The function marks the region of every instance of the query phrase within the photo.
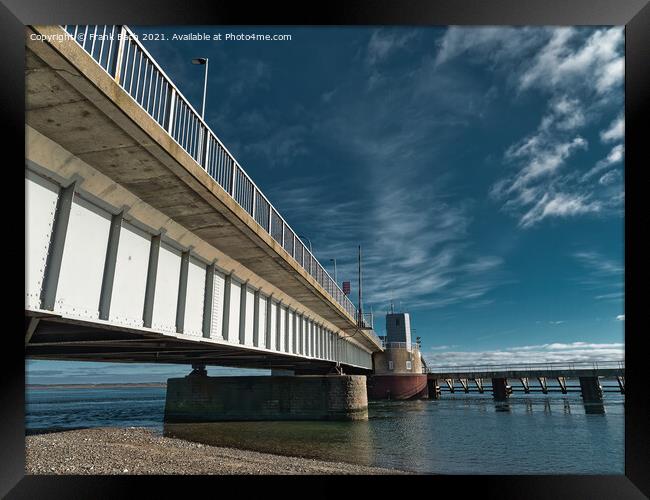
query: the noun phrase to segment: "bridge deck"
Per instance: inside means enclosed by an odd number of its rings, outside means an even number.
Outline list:
[[[373,331],[358,330],[354,315],[333,298],[317,279],[303,269],[287,250],[281,245],[208,174],[126,91],[75,42],[68,41],[48,43],[30,40],[28,35],[26,66],[26,121],[29,126],[55,142],[135,195],[145,203],[165,214],[177,226],[167,228],[170,232],[179,227],[204,241],[220,252],[217,258],[221,267],[236,270],[241,274],[252,272],[345,332],[354,333],[354,340],[372,351],[381,350],[380,343]],[[33,27],[26,30],[46,34],[62,33],[59,27]],[[106,201],[118,206],[121,200],[106,191]],[[215,254],[203,256],[209,261],[215,258]],[[137,211],[137,207],[127,207],[128,211]]]

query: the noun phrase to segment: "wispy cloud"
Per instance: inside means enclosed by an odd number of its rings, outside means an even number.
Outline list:
[[[619,315],[615,318],[619,321],[624,321],[625,319],[625,315]]]
[[[583,175],[581,179],[583,182],[589,180],[595,175],[612,166],[618,163],[622,162],[624,154],[624,146],[621,144],[614,146],[607,156],[601,160],[597,162],[595,166]]]
[[[567,343],[557,342],[544,344],[513,347],[500,350],[474,351],[455,351],[442,349],[425,351],[423,355],[429,367],[433,367],[490,364],[504,364],[556,362],[573,362],[616,361],[624,359],[624,343],[591,343],[578,341]]]
[[[367,62],[371,67],[383,61],[402,49],[406,48],[408,43],[412,40],[417,37],[417,31],[410,29],[406,30],[398,29],[381,29],[373,32],[368,43],[366,57]]]
[[[436,58],[436,65],[440,65],[459,56],[480,57],[483,62],[486,58],[494,63],[505,64],[520,57],[532,49],[543,44],[549,35],[548,30],[544,28],[485,27],[479,28],[454,26],[449,28],[439,42],[439,48]]]
[[[424,307],[433,308],[461,302],[472,303],[506,281],[502,273],[502,258],[490,255],[482,255],[472,248],[466,231],[471,221],[468,205],[450,203],[430,186],[411,185],[407,188],[399,182],[374,187],[371,198],[363,196],[342,204],[332,204],[324,187],[331,184],[320,178],[297,186],[271,192],[270,200],[279,199],[280,208],[289,220],[302,221],[301,226],[293,229],[310,237],[316,257],[323,263],[328,263],[330,258],[337,258],[338,281],[351,280],[353,295],[356,290],[357,267],[355,242],[363,242],[364,291],[367,298],[366,307],[373,303],[376,313],[385,308],[392,299],[401,301],[404,306],[411,310]],[[315,234],[311,229],[311,221],[318,230]]]
[[[624,268],[621,263],[605,257],[600,253],[593,251],[583,251],[579,252],[575,252],[573,255],[579,262],[594,274],[600,276],[616,276],[621,277],[624,270]]]
[[[544,193],[541,199],[527,212],[523,216],[520,221],[520,227],[529,227],[549,216],[558,217],[563,217],[601,211],[602,207],[601,203],[597,201],[589,201],[589,195],[574,195],[563,193]]]
[[[621,85],[624,72],[624,59],[622,53],[624,39],[623,30],[620,26],[596,31],[583,41],[579,37],[579,30],[572,28],[558,28],[554,30],[550,40],[535,58],[533,64],[524,71],[520,78],[520,88],[524,89],[538,87],[555,91],[559,88],[591,86],[598,94],[603,94]]]
[[[563,172],[570,157],[579,151],[587,150],[588,142],[579,134],[567,139],[566,134],[582,125],[584,120],[583,116],[574,110],[578,103],[564,95],[551,101],[547,114],[543,117],[537,130],[517,143],[509,147],[505,154],[506,163],[516,166],[515,173],[494,183],[490,193],[494,200],[504,201],[504,210],[520,215],[519,225],[524,228],[531,227],[547,217],[565,217],[598,212],[603,209],[603,203],[593,199],[593,195],[587,190],[575,191],[576,182],[572,180],[571,172]]]
[[[622,262],[603,256],[601,253],[593,251],[574,252],[573,256],[587,273],[579,278],[579,284],[588,290],[598,291],[594,297],[596,300],[609,301],[619,303],[624,299],[624,267]]]
[[[620,209],[623,200],[621,184],[614,173],[605,177],[591,177],[622,159],[621,145],[606,159],[599,163],[587,177],[591,183],[578,182],[580,175],[576,175],[582,165],[580,154],[588,150],[590,144],[579,131],[599,118],[612,98],[622,96],[624,68],[623,47],[623,30],[619,27],[590,30],[579,28],[486,28],[476,29],[451,27],[442,38],[436,60],[438,66],[461,56],[482,64],[487,62],[505,77],[519,94],[536,90],[549,96],[549,105],[536,130],[508,148],[504,156],[505,164],[515,171],[497,181],[490,191],[493,199],[503,203],[503,209],[519,218],[520,227],[529,228],[548,218],[567,218],[587,214],[607,214]],[[601,136],[602,141],[617,141],[622,135],[622,117],[618,117]]]
[[[616,142],[624,138],[625,130],[625,126],[624,117],[621,115],[614,120],[607,129],[602,131],[600,134],[601,141],[606,142]]]

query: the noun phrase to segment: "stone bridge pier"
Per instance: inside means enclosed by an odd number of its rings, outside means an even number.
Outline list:
[[[164,419],[166,423],[187,423],[233,421],[337,420],[341,421],[368,420],[368,402],[366,388],[366,377],[362,375],[291,375],[211,377],[201,370],[194,369],[187,377],[168,379]]]

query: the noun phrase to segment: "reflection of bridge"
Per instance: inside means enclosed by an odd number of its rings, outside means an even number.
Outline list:
[[[383,350],[369,320],[352,303],[129,29],[124,26],[28,26],[26,42],[26,355],[33,358],[107,361],[187,363],[197,365],[196,376],[206,364],[283,370],[284,374],[368,373],[372,368],[372,353]]]
[[[599,381],[600,377],[616,378],[620,393],[625,393],[625,368],[624,361],[588,361],[584,362],[536,363],[520,364],[429,367],[427,371],[430,397],[439,398],[441,393],[441,382],[451,394],[457,390],[455,382],[459,382],[461,390],[466,393],[473,392],[484,393],[486,389],[483,383],[484,379],[491,379],[491,390],[496,400],[504,400],[512,393],[513,387],[508,384],[508,379],[518,380],[524,393],[541,392],[545,394],[558,391],[564,394],[572,390],[567,384],[568,378],[577,378],[580,383],[580,390],[585,401],[601,401],[603,391]],[[550,388],[548,380],[556,380],[558,389]],[[536,380],[539,386],[538,390],[531,386],[530,379]]]

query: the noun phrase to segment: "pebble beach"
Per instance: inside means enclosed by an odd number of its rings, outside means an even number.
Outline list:
[[[312,474],[317,475],[352,475],[406,474],[398,470],[364,466],[340,462],[331,462],[306,458],[275,455],[231,448],[212,446],[161,436],[150,429],[134,427],[125,428],[105,427],[32,435],[26,437],[26,474],[44,475],[69,474],[75,475],[158,474],[206,475],[217,474],[267,475],[271,474],[290,475]]]

